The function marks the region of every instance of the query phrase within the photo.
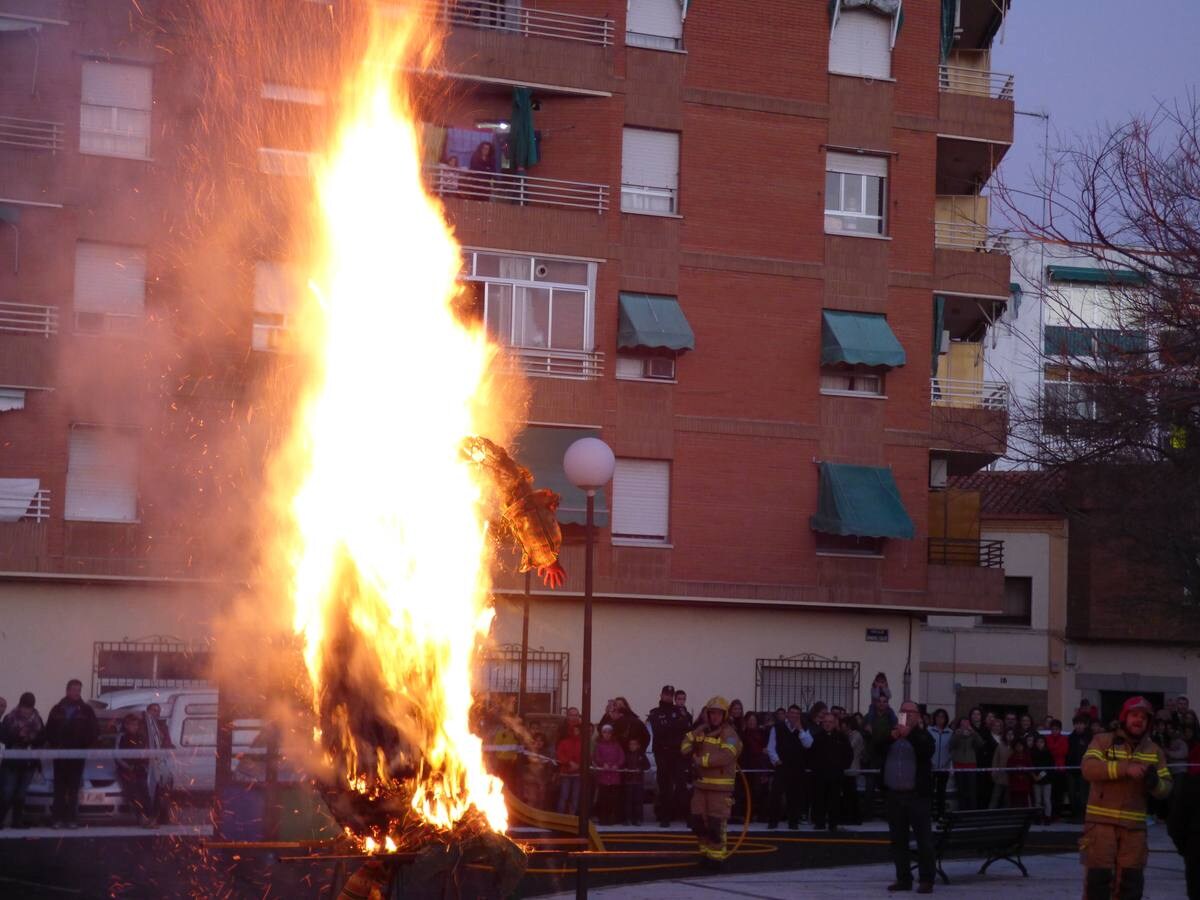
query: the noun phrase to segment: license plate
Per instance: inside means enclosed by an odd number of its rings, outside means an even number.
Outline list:
[[[96,806],[101,805],[110,805],[106,794],[98,791],[82,791],[80,797],[80,801],[82,805]]]

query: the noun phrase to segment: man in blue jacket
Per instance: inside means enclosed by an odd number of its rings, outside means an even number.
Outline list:
[[[931,822],[933,786],[932,765],[935,743],[932,737],[923,727],[917,705],[908,699],[900,707],[898,722],[885,742],[882,777],[893,859],[896,871],[896,881],[888,887],[889,891],[912,891],[911,855],[909,847],[910,830],[917,843],[919,885],[916,893],[932,894],[935,869]]]

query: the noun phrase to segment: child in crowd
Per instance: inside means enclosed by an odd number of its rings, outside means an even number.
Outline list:
[[[521,783],[524,802],[537,809],[548,809],[547,792],[551,780],[552,770],[552,760],[547,756],[546,737],[539,732],[534,732],[530,751],[523,755],[522,774]]]
[[[1021,808],[1030,807],[1032,798],[1033,778],[1030,771],[1010,771],[1008,775],[1009,787],[1008,786],[1009,806]],[[1034,764],[1028,743],[1023,736],[1014,739],[1008,762],[1009,769],[1028,769]]]
[[[880,671],[875,677],[871,687],[871,694],[872,702],[882,697],[889,701],[892,699],[892,693],[888,685],[887,675]]]
[[[602,825],[611,825],[616,822],[622,803],[622,774],[619,770],[623,767],[625,752],[615,739],[613,724],[604,724],[600,730],[600,736],[594,748],[594,764],[596,768],[597,799],[596,810],[598,822]]]
[[[1045,735],[1037,734],[1031,756],[1033,766],[1037,769],[1033,774],[1033,805],[1039,812],[1039,816],[1044,824],[1049,824],[1053,817],[1052,770],[1055,763]]]
[[[623,824],[641,825],[643,821],[644,807],[644,772],[649,771],[650,765],[646,754],[637,738],[631,738],[628,742],[628,748],[625,753],[623,766],[624,796],[624,809]]]

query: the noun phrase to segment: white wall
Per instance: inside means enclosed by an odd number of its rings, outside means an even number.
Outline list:
[[[22,691],[33,691],[43,716],[63,696],[66,682],[73,677],[83,682],[85,699],[91,696],[94,642],[134,640],[154,635],[167,635],[187,643],[211,636],[211,623],[216,614],[215,589],[185,586],[67,583],[0,582],[0,696],[7,698],[11,710]]]
[[[1138,645],[1118,643],[1072,643],[1068,645],[1067,677],[1063,681],[1063,709],[1069,711],[1076,709],[1082,696],[1099,705],[1099,692],[1094,685],[1102,678],[1108,689],[1141,692],[1163,691],[1167,702],[1180,692],[1189,697],[1193,709],[1200,705],[1200,647]]]
[[[603,713],[605,699],[624,695],[640,716],[657,703],[661,686],[669,683],[688,692],[688,706],[694,711],[712,695],[742,699],[747,709],[754,706],[756,659],[809,653],[861,663],[860,711],[868,709],[870,684],[877,671],[886,671],[898,706],[907,651],[908,619],[901,615],[832,613],[795,609],[736,609],[681,605],[596,602],[594,607],[593,646],[593,717]],[[570,653],[569,704],[579,704],[582,655],[582,601],[578,598],[535,598],[531,604],[530,647]],[[500,605],[494,633],[497,644],[521,642],[521,605],[515,602]],[[920,663],[918,626],[914,624],[912,665],[914,692]],[[867,627],[889,629],[889,642],[866,642]]]

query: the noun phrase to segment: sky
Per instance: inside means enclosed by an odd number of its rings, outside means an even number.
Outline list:
[[[1014,74],[1017,111],[1050,112],[1050,151],[1073,144],[1077,138],[1128,120],[1133,114],[1150,112],[1159,102],[1185,98],[1187,91],[1200,89],[1200,0],[1013,0],[1006,24],[993,42],[992,71]],[[1017,115],[1014,144],[1002,164],[1002,178],[1013,188],[1031,187],[1030,171],[1042,172],[1043,120]]]

